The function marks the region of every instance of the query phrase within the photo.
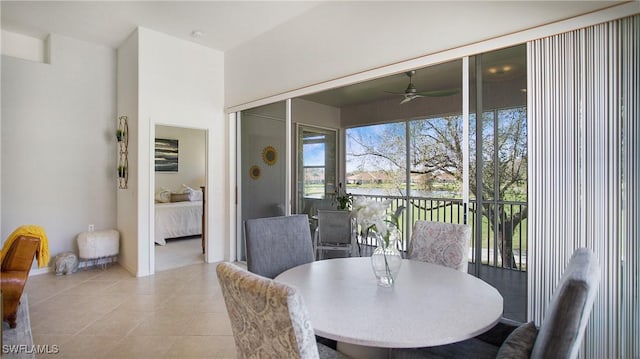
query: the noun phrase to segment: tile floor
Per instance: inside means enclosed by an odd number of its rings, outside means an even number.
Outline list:
[[[201,245],[201,236],[196,236],[194,237],[185,237],[178,239],[166,239],[166,245],[162,246],[156,244],[154,247],[155,263],[155,272],[158,272],[170,269],[198,263],[204,263],[204,258]]]
[[[136,278],[117,264],[105,270],[95,269],[85,270],[66,276],[57,276],[53,273],[29,277],[26,289],[29,299],[32,332],[35,345],[59,345],[59,354],[38,355],[39,358],[235,358],[235,347],[231,329],[224,302],[215,273],[215,264],[200,263],[162,271],[150,277]],[[505,291],[505,316],[509,311],[510,296],[526,292],[526,288],[510,289]],[[521,314],[519,309],[512,311]]]
[[[58,354],[38,355],[39,358],[235,358],[235,346],[229,321],[215,271],[216,266],[202,263],[164,271],[149,277],[136,278],[116,264],[106,270],[94,269],[79,272],[66,276],[57,276],[53,273],[29,277],[26,289],[29,298],[32,332],[35,345],[58,345],[60,350]]]

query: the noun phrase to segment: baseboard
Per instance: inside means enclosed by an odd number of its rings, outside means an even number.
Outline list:
[[[36,275],[40,275],[49,273],[54,271],[53,267],[49,266],[42,268],[35,268],[37,269],[32,268],[29,272],[29,276]]]
[[[78,265],[78,269],[84,269],[103,265],[119,263],[117,260],[113,261],[110,257],[106,257],[92,261],[79,261]],[[29,276],[33,276],[45,274],[50,273],[55,271],[55,268],[52,266],[48,266],[43,268],[32,268],[29,272]]]

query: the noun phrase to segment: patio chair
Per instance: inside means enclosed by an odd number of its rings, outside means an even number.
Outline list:
[[[314,252],[316,255],[316,259],[323,259],[325,250],[346,252],[350,257],[354,248],[355,237],[352,222],[351,212],[342,210],[318,210],[318,224],[314,236]]]
[[[299,265],[311,262],[315,260],[308,219],[307,215],[294,215],[292,216],[283,216],[246,220],[245,226],[247,267],[249,271],[271,279],[288,269]]]
[[[411,240],[408,247],[407,258],[442,265],[451,268],[459,270],[466,273],[468,266],[468,257],[470,232],[470,228],[466,225],[449,223],[425,221],[416,221],[413,228]]]
[[[448,345],[427,348],[397,349],[392,350],[392,358],[399,359],[428,358],[529,358],[539,359],[546,358],[565,358],[572,359],[578,356],[585,331],[597,292],[600,280],[600,268],[593,252],[585,247],[575,251],[551,298],[539,329],[531,322],[523,324],[504,319],[493,328],[481,335],[465,341]]]
[[[238,358],[345,358],[340,353],[324,345],[316,342],[314,332],[303,299],[296,289],[292,287],[249,272],[233,264],[224,262],[217,266],[216,271],[231,323]]]
[[[318,226],[318,212],[321,210],[335,210],[336,207],[331,198],[324,198],[322,199],[309,199],[308,201],[309,207],[302,213],[307,213],[309,217],[310,221],[310,229],[312,234],[314,234]]]

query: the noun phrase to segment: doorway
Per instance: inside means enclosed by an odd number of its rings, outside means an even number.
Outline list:
[[[155,193],[153,213],[154,217],[153,236],[154,246],[153,257],[155,272],[204,262],[203,220],[204,206],[204,186],[206,182],[206,130],[159,125],[155,125],[154,160],[154,173]]]
[[[334,207],[332,202],[338,189],[337,184],[337,161],[338,157],[337,130],[298,124],[297,129],[297,148],[296,213],[312,216],[316,214],[317,209],[328,209]]]

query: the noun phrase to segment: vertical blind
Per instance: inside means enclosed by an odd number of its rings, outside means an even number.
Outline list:
[[[529,221],[530,269],[528,273],[528,316],[539,325],[544,321],[544,313],[555,288],[574,250],[579,247],[588,247],[596,253],[602,270],[600,286],[583,342],[583,355],[588,358],[640,357],[640,351],[637,336],[640,331],[640,298],[638,286],[640,250],[638,224],[639,181],[640,95],[638,88],[640,83],[640,14],[630,17],[533,41],[528,43],[528,60],[529,201],[531,214]]]

